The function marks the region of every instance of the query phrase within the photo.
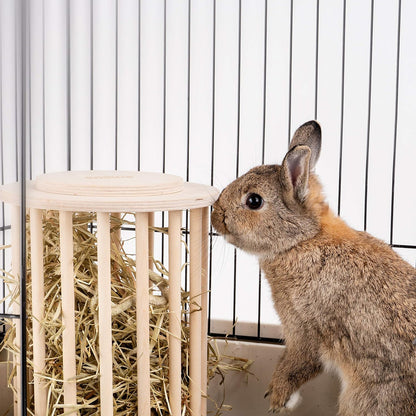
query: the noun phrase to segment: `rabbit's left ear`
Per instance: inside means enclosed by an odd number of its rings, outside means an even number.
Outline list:
[[[296,130],[292,139],[289,146],[289,151],[300,145],[309,147],[311,154],[309,164],[309,169],[311,170],[314,168],[319,157],[321,146],[321,130],[320,126],[316,121],[312,120],[307,122],[302,125]]]
[[[282,183],[286,191],[290,195],[300,203],[304,202],[308,192],[308,185],[310,165],[311,155],[312,153],[310,148],[305,145],[297,145],[287,152],[282,164],[281,174],[280,175]]]

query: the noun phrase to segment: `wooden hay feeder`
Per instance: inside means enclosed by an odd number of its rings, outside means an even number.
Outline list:
[[[100,415],[105,416],[113,415],[113,395],[111,291],[111,261],[110,214],[115,215],[128,212],[135,214],[136,276],[137,365],[137,415],[150,416],[149,320],[149,260],[153,253],[153,233],[148,232],[156,211],[167,212],[168,222],[169,320],[169,397],[170,415],[181,416],[181,274],[182,262],[181,229],[183,210],[190,210],[189,278],[190,286],[190,299],[189,390],[191,414],[197,416],[206,414],[207,358],[207,314],[208,208],[218,196],[218,191],[212,187],[184,182],[177,176],[153,173],[113,171],[96,171],[44,174],[28,184],[26,203],[30,213],[30,245],[32,285],[32,306],[34,389],[34,407],[36,416],[47,415],[47,394],[44,378],[40,376],[45,368],[45,333],[41,324],[44,313],[44,280],[42,210],[59,210],[60,257],[62,310],[63,390],[65,414],[77,415],[77,400],[76,383],[73,236],[73,212],[95,212],[97,216],[98,316],[99,329]],[[16,277],[19,273],[20,255],[19,251],[20,229],[19,189],[16,183],[0,187],[0,199],[12,205],[12,272]],[[20,414],[19,391],[20,382],[17,374],[14,381],[16,391],[15,414]],[[17,334],[16,345],[20,344]]]

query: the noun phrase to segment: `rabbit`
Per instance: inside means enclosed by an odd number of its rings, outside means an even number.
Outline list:
[[[260,266],[270,286],[275,308],[282,322],[286,347],[282,359],[278,362],[266,395],[270,397],[270,411],[289,413],[299,400],[299,387],[328,368],[336,369],[341,379],[341,389],[338,405],[338,416],[405,416],[416,415],[416,269],[406,262],[387,244],[365,232],[354,230],[332,212],[325,200],[320,182],[314,171],[321,150],[321,127],[316,121],[310,121],[297,128],[281,165],[263,165],[254,168],[235,180],[223,190],[214,205],[211,217],[213,228],[231,244],[258,257]]]

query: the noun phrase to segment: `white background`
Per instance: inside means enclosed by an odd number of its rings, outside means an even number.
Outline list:
[[[32,178],[44,172],[87,169],[137,169],[177,174],[190,181],[212,184],[220,189],[251,167],[263,163],[281,163],[289,138],[298,125],[310,119],[319,119],[323,130],[323,148],[317,170],[332,208],[356,229],[365,229],[393,245],[398,252],[415,266],[416,259],[416,200],[414,167],[416,151],[416,50],[413,43],[416,38],[416,3],[411,0],[269,0],[92,0],[29,0],[28,19],[26,23],[28,51],[26,88],[27,106],[28,176]],[[235,334],[268,337],[276,336],[276,318],[266,281],[260,279],[255,259],[228,246],[221,238],[214,237],[212,257],[211,332],[231,333],[236,319]],[[16,181],[17,139],[21,133],[21,90],[20,11],[16,0],[0,0],[0,89],[1,179],[3,183]],[[11,224],[7,210],[2,220],[4,225]]]

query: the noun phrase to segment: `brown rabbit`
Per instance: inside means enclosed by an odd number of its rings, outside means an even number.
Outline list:
[[[343,384],[339,402],[339,416],[408,416],[416,414],[416,271],[386,244],[366,233],[352,229],[331,211],[324,199],[321,186],[313,170],[319,156],[321,143],[321,129],[317,122],[311,121],[301,126],[294,135],[282,164],[255,167],[225,188],[214,205],[212,223],[216,230],[235,246],[258,256],[261,267],[271,287],[275,305],[284,329],[286,348],[283,358],[278,363],[267,393],[270,397],[272,411],[278,411],[293,408],[301,385],[317,375],[326,367],[336,368]]]

